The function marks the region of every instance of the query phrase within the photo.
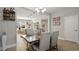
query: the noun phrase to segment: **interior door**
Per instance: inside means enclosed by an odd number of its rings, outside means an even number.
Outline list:
[[[64,34],[65,40],[74,41],[74,42],[78,42],[78,15],[76,15],[74,16],[65,17],[64,20]]]

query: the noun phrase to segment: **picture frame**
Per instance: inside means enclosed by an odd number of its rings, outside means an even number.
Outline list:
[[[59,26],[60,24],[60,16],[56,16],[58,17],[53,17],[53,25],[55,26]]]

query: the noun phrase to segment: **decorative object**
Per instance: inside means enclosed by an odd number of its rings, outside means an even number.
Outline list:
[[[54,17],[53,20],[53,25],[55,26],[59,26],[60,24],[60,16],[56,16],[58,17]]]
[[[33,22],[31,20],[27,20],[26,23],[27,28],[32,28],[33,26]]]
[[[14,8],[10,7],[12,8],[4,8],[3,11],[3,20],[8,20],[15,21],[15,13]]]

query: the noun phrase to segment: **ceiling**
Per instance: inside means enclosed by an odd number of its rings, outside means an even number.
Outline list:
[[[36,14],[35,13],[35,8],[38,8],[36,7],[20,7],[18,8],[16,7],[17,16],[23,17],[27,17],[32,16],[32,17],[37,19],[41,18],[45,19],[46,18],[47,20],[48,16],[48,15],[52,14],[53,15],[57,14],[56,15],[58,14],[59,15],[67,15],[73,13],[79,13],[79,7],[43,7],[47,9],[45,12],[46,13],[40,14],[42,15]]]
[[[41,19],[39,18],[47,19],[49,17],[47,16],[51,14],[54,15],[58,15],[56,14],[61,15],[59,14],[63,15],[67,15],[72,13],[75,14],[73,13],[78,13],[79,15],[79,7],[44,7],[47,9],[45,13],[44,14],[40,14],[39,16],[39,14],[35,14],[35,8],[38,8],[36,7],[15,7],[16,15],[18,18],[22,18],[22,17],[26,19],[26,17],[28,17],[32,16],[32,18]],[[0,7],[0,15],[2,12],[3,7]]]
[[[45,13],[49,14],[53,11],[56,11],[54,10],[58,7],[43,7],[47,9]],[[35,11],[35,8],[39,8],[37,7],[26,7],[29,9],[33,11]]]
[[[71,10],[75,11],[73,10],[78,11],[79,9],[79,7],[44,7],[47,9],[46,12],[46,13],[50,14],[54,14],[55,13],[67,11]],[[30,10],[35,11],[35,8],[38,8],[36,7],[26,7]]]
[[[34,11],[35,8],[32,9],[24,7],[21,7],[17,8],[16,6],[15,10],[16,8],[16,12],[17,18],[22,18],[27,19],[25,18],[30,19],[28,18],[35,19],[47,19],[49,17],[48,14],[41,14],[35,13],[35,9]]]
[[[50,14],[59,13],[57,12],[62,12],[70,10],[71,10],[75,11],[73,10],[78,11],[79,9],[79,7],[44,7],[47,9],[45,13]],[[24,14],[27,12],[27,15],[32,14],[34,11],[35,13],[35,8],[38,8],[36,7],[15,7],[17,11],[15,12],[23,12],[21,13]],[[1,12],[3,8],[4,7],[0,7],[0,14]],[[27,11],[25,12],[22,11]]]

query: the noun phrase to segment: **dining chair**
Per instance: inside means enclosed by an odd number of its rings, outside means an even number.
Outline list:
[[[51,47],[56,48],[57,48],[57,43],[58,39],[59,31],[54,31],[56,32],[51,32]]]
[[[0,50],[2,50],[2,35],[0,33]]]
[[[27,36],[31,36],[34,35],[34,30],[30,28],[26,29],[26,34]]]
[[[50,45],[50,33],[48,32],[44,32],[46,33],[42,33],[40,37],[40,41],[35,44],[32,45],[33,49],[33,50],[40,51],[44,51],[49,49]]]

